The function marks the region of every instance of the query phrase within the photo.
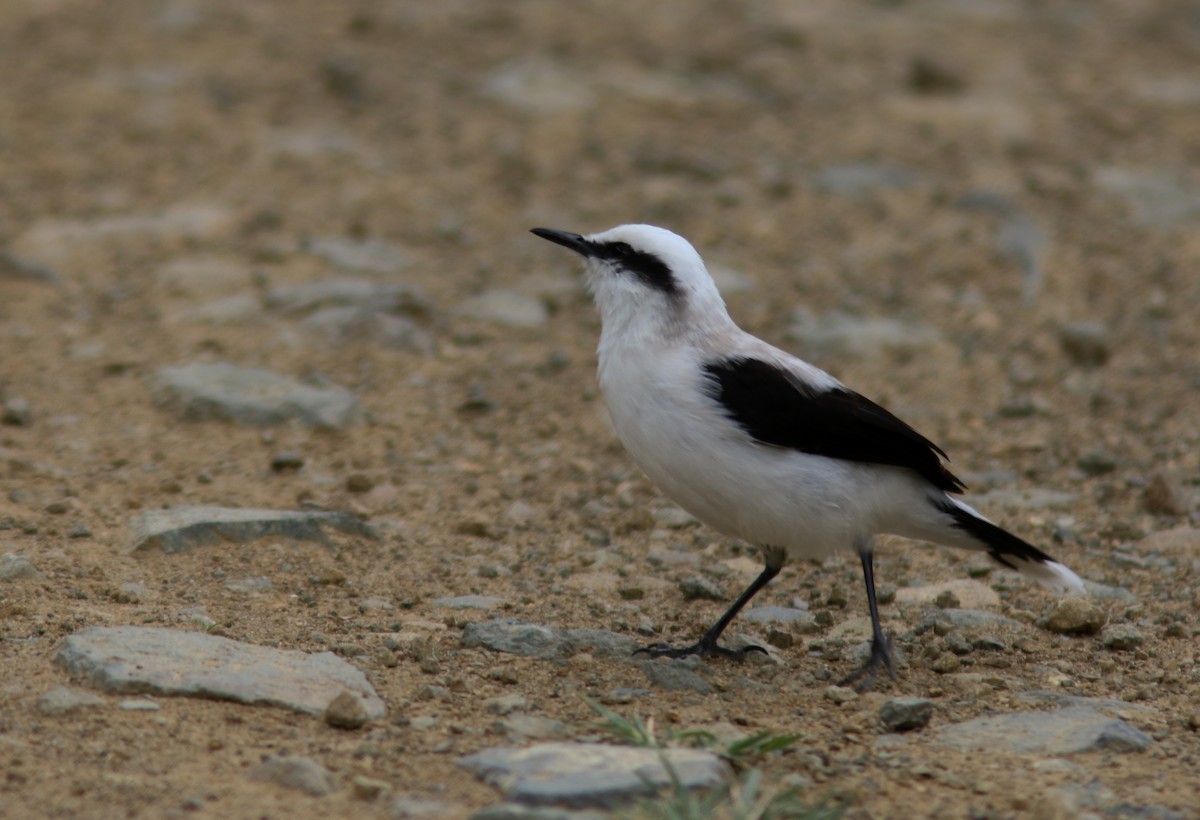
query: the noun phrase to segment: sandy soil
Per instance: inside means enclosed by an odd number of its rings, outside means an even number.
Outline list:
[[[454,763],[461,755],[506,742],[482,701],[516,690],[540,713],[588,734],[585,697],[648,684],[639,666],[581,656],[553,663],[460,648],[461,625],[495,616],[680,640],[699,634],[724,604],[683,600],[676,581],[706,572],[733,595],[757,560],[753,553],[698,526],[664,527],[671,506],[638,474],[607,428],[592,369],[598,323],[566,255],[525,233],[534,224],[586,231],[637,220],[671,226],[747,284],[728,298],[744,327],[787,347],[795,310],[903,320],[937,330],[936,340],[860,358],[834,349],[819,362],[939,440],[972,487],[1069,492],[1059,507],[986,510],[1092,580],[1132,591],[1137,605],[1105,604],[1111,621],[1137,624],[1146,643],[1129,653],[1031,628],[998,679],[954,678],[931,670],[937,636],[916,638],[899,681],[842,706],[825,695],[851,661],[808,653],[826,634],[798,635],[777,666],[706,662],[712,695],[656,690],[618,708],[669,724],[802,733],[801,746],[762,764],[771,784],[802,774],[814,795],[845,794],[857,816],[1068,816],[1046,793],[1074,776],[1029,756],[951,751],[916,738],[886,761],[878,753],[878,704],[897,693],[936,699],[935,726],[1021,707],[1016,691],[1053,688],[1152,707],[1132,721],[1158,741],[1145,753],[1092,752],[1072,758],[1120,804],[1193,813],[1199,797],[1196,553],[1157,566],[1135,548],[1146,534],[1195,521],[1200,462],[1200,243],[1198,190],[1200,16],[1189,2],[731,2],[485,3],[6,0],[0,8],[0,242],[11,255],[0,275],[0,393],[13,417],[0,430],[0,551],[26,556],[41,575],[0,583],[0,814],[11,816],[386,817],[393,796],[433,798],[461,817],[500,799]],[[36,711],[37,697],[68,679],[51,661],[63,635],[96,623],[177,625],[188,606],[203,606],[221,634],[255,643],[343,653],[368,674],[391,710],[389,720],[355,733],[279,710],[165,697],[153,714],[108,707],[51,718]],[[431,352],[326,342],[269,310],[212,323],[188,318],[188,310],[227,296],[342,275],[309,244],[321,237],[383,240],[403,249],[404,261],[351,275],[408,284],[428,294]],[[154,405],[145,379],[165,365],[220,360],[330,381],[355,391],[372,420],[342,432],[184,422]],[[359,512],[388,535],[338,550],[274,541],[174,556],[129,554],[127,523],[140,510],[191,503],[291,509],[306,503]],[[788,568],[760,603],[805,602],[837,624],[866,612],[854,560]],[[309,755],[347,782],[359,775],[385,782],[387,797],[364,802],[348,787],[319,799],[244,778],[266,753]],[[895,588],[966,577],[972,556],[900,541],[881,550],[878,577]],[[461,315],[469,299],[496,287],[538,296],[550,309],[546,320],[518,328]],[[1032,621],[1052,607],[1053,596],[994,575],[1003,613]],[[903,170],[896,180],[856,193],[820,185],[822,170],[847,165]],[[999,232],[1018,213],[1036,228],[1016,245],[1039,252],[1044,278],[1035,294]],[[1060,341],[1073,322],[1095,322],[1104,364],[1087,366]],[[504,598],[500,613],[443,610],[433,598],[476,593]],[[1183,494],[1173,512],[1146,506],[1144,488],[1157,472]],[[388,635],[429,631],[421,651],[388,649]],[[885,606],[890,630],[912,629],[919,612]],[[648,561],[652,549],[696,555],[693,567]],[[273,472],[271,458],[288,450],[304,456],[299,471]],[[262,576],[270,589],[238,593],[226,581]],[[204,276],[179,275],[179,261],[207,266]]]

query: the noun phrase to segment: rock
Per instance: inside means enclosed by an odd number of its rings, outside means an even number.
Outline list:
[[[504,289],[490,289],[461,303],[458,312],[462,315],[508,327],[523,328],[534,328],[543,326],[548,320],[549,316],[545,305],[538,299],[518,292]]]
[[[817,190],[847,197],[857,197],[880,190],[912,188],[921,179],[915,172],[902,168],[880,165],[860,164],[829,166],[816,173],[813,178],[813,185]]]
[[[245,293],[231,295],[207,301],[184,310],[171,314],[167,320],[173,323],[219,325],[257,324],[262,316],[262,306],[258,297],[252,294]]]
[[[157,404],[190,421],[214,419],[230,420],[249,425],[270,426],[294,419],[306,425],[322,429],[341,429],[361,423],[365,418],[365,413],[357,398],[351,393],[339,387],[314,387],[269,371],[236,366],[228,363],[194,363],[162,368],[149,380]]]
[[[676,660],[662,659],[643,662],[642,667],[651,683],[660,688],[669,691],[691,691],[703,694],[712,693],[712,685],[696,671],[698,667],[693,658],[685,658]]]
[[[332,546],[324,528],[330,528],[355,537],[374,539],[379,537],[375,530],[348,513],[317,511],[290,511],[193,506],[149,510],[139,514],[130,522],[131,550],[135,552],[158,548],[167,553],[188,552],[195,548],[222,543],[248,544],[262,538],[275,537],[314,542],[327,546]]]
[[[525,714],[512,714],[496,722],[494,730],[504,735],[509,742],[522,743],[532,740],[559,740],[569,738],[572,734],[571,728],[561,721],[545,717]]]
[[[118,708],[125,711],[133,711],[154,712],[162,710],[160,704],[152,700],[141,698],[122,699],[118,704]]]
[[[1052,705],[1056,707],[1072,707],[1089,708],[1108,715],[1124,719],[1154,715],[1157,711],[1152,707],[1113,698],[1093,698],[1067,694],[1057,690],[1030,690],[1017,693],[1016,699],[1022,702],[1041,705]]]
[[[933,711],[933,702],[929,699],[914,697],[891,698],[884,703],[879,712],[881,723],[888,732],[902,732],[925,728],[930,721]]]
[[[158,695],[199,697],[276,706],[321,716],[332,699],[344,690],[354,693],[371,719],[383,718],[386,708],[362,672],[329,651],[315,654],[256,646],[213,635],[162,628],[124,626],[120,627],[92,627],[66,637],[54,661],[73,675],[107,692],[153,693]]]
[[[726,597],[721,589],[711,581],[701,576],[692,576],[679,581],[678,587],[685,600],[700,600],[723,601]]]
[[[320,257],[343,270],[352,272],[391,273],[397,272],[408,265],[408,254],[400,247],[388,241],[376,238],[361,239],[338,237],[321,237],[306,242],[305,250],[309,253]]]
[[[1178,516],[1184,515],[1188,512],[1189,504],[1179,481],[1161,470],[1153,473],[1150,477],[1144,493],[1143,499],[1146,510],[1152,514]]]
[[[459,610],[473,609],[480,610],[488,610],[502,607],[505,603],[505,599],[493,596],[474,595],[463,595],[465,596],[445,597],[435,599],[431,602],[436,606]]]
[[[0,581],[9,581],[36,578],[42,575],[26,556],[10,553],[0,554]]]
[[[1154,742],[1150,737],[1121,720],[1111,718],[1087,706],[1071,706],[1060,710],[1021,712],[983,717],[943,727],[935,735],[936,741],[956,748],[1059,755],[1098,750],[1117,751],[1134,751],[1148,749]]]
[[[21,258],[53,266],[76,256],[94,255],[106,249],[136,246],[143,249],[148,243],[175,244],[190,240],[209,239],[229,232],[235,224],[234,214],[223,206],[208,204],[173,205],[151,213],[110,216],[88,221],[49,220],[36,223],[13,241],[13,252]]]
[[[273,583],[270,578],[263,576],[257,576],[255,577],[228,579],[225,583],[225,587],[231,591],[246,593],[270,591],[273,587]]]
[[[563,657],[570,653],[570,642],[562,631],[548,627],[505,620],[495,620],[490,622],[468,624],[464,630],[462,640],[463,646],[468,648],[480,646],[496,651],[543,659]]]
[[[974,496],[972,503],[979,509],[998,507],[1013,511],[1044,510],[1051,509],[1065,511],[1069,511],[1078,498],[1077,494],[1073,493],[1032,488],[1018,490],[996,489]]]
[[[479,777],[501,789],[509,800],[532,806],[560,805],[575,808],[616,808],[640,796],[653,795],[657,790],[674,782],[686,789],[717,786],[727,774],[726,764],[715,754],[703,750],[679,748],[660,749],[592,744],[559,742],[542,744],[524,749],[493,748],[459,759],[459,764],[475,772]],[[670,776],[663,764],[672,767]]]
[[[1130,169],[1110,167],[1098,169],[1093,179],[1099,188],[1124,200],[1131,212],[1133,222],[1139,226],[1162,231],[1168,231],[1194,224],[1200,217],[1200,188],[1184,181],[1188,176],[1172,169]]]
[[[230,291],[252,288],[253,278],[251,268],[239,260],[212,256],[185,256],[173,260],[158,270],[158,279],[171,293],[195,299],[229,295]]]
[[[1188,553],[1200,555],[1200,529],[1185,525],[1153,533],[1147,536],[1137,543],[1138,552],[1161,553]]]
[[[388,782],[361,775],[354,775],[350,783],[353,794],[356,799],[367,801],[372,801],[388,790]]]
[[[976,610],[989,607],[998,607],[1000,603],[999,595],[989,586],[978,581],[970,579],[957,579],[951,581],[927,585],[900,588],[896,590],[896,602],[903,604],[935,604],[939,598],[947,592],[952,593],[957,603],[944,609],[948,610],[971,609]]]
[[[1039,626],[1049,631],[1061,634],[1082,634],[1089,635],[1098,633],[1107,622],[1107,616],[1104,610],[1088,598],[1079,596],[1071,596],[1059,600],[1050,614],[1039,622]]]
[[[324,713],[324,719],[326,724],[335,728],[350,730],[356,730],[362,728],[370,719],[361,697],[353,692],[343,690],[328,703]]]
[[[104,706],[107,702],[102,698],[88,691],[72,687],[60,686],[47,692],[40,697],[37,703],[37,710],[42,714],[50,716],[59,715],[82,709]]]
[[[1058,334],[1061,347],[1075,364],[1087,367],[1098,367],[1107,363],[1111,350],[1110,332],[1106,326],[1097,322],[1070,322],[1059,327]]]
[[[394,799],[388,808],[388,817],[397,820],[428,818],[435,820],[448,817],[465,816],[460,810],[456,811],[448,804],[438,801],[424,798],[405,796],[399,796]],[[479,814],[471,815],[472,820],[477,819]]]
[[[366,308],[345,306],[323,308],[302,319],[301,328],[312,333],[324,343],[334,345],[372,345],[388,349],[427,354],[434,350],[433,336],[407,318],[383,313]]]
[[[813,616],[808,610],[795,608],[770,605],[765,605],[747,609],[739,616],[743,622],[754,623],[807,623],[813,621]]]
[[[1136,649],[1144,643],[1144,636],[1133,624],[1109,624],[1101,630],[1100,639],[1104,647],[1111,650],[1128,651]]]
[[[1024,625],[1015,620],[999,614],[982,610],[949,608],[924,612],[917,628],[918,635],[933,627],[940,634],[946,634],[952,629],[976,629],[995,626],[1010,628],[1020,628]]]
[[[849,686],[832,685],[825,688],[824,694],[826,699],[838,705],[842,705],[857,700],[858,696],[858,692]]]
[[[323,766],[309,758],[300,756],[272,756],[267,757],[247,775],[248,779],[259,782],[268,782],[290,789],[300,791],[312,796],[325,796],[336,790],[336,782],[334,776]]]
[[[27,400],[22,397],[10,397],[4,401],[0,411],[0,423],[11,426],[30,426],[34,420],[31,406]]]
[[[1084,588],[1088,596],[1096,600],[1112,602],[1125,605],[1131,605],[1136,603],[1136,597],[1126,589],[1118,587],[1111,587],[1084,579]]]
[[[546,114],[569,110],[583,110],[592,106],[595,95],[586,78],[566,65],[550,61],[543,56],[526,56],[505,63],[494,70],[485,78],[481,91],[485,97],[495,100],[519,112],[531,114]]]
[[[330,308],[355,308],[393,315],[403,315],[416,318],[428,316],[432,310],[432,304],[428,296],[418,289],[403,284],[381,283],[368,279],[340,277],[293,285],[282,285],[271,288],[267,293],[265,303],[268,309],[289,317],[305,317]]]
[[[278,473],[299,471],[304,465],[306,460],[302,453],[292,450],[284,450],[272,456],[270,463],[271,470]]]
[[[787,337],[800,343],[808,354],[821,357],[843,356],[854,359],[880,359],[886,355],[907,356],[923,351],[944,343],[941,334],[931,326],[906,322],[894,318],[858,317],[838,312],[817,317],[802,311],[796,314],[786,333]]]
[[[1093,477],[1109,474],[1116,470],[1118,466],[1117,458],[1105,448],[1097,448],[1081,454],[1076,461],[1076,466],[1088,476]]]
[[[517,692],[487,699],[483,703],[485,709],[490,713],[502,716],[527,709],[529,704],[525,696]]]
[[[699,523],[698,519],[686,510],[676,506],[668,506],[654,510],[652,517],[656,525],[669,529],[681,529],[693,526]]]

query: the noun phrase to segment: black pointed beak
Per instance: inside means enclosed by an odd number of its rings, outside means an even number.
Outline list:
[[[591,255],[592,251],[591,244],[582,235],[565,231],[538,227],[531,229],[531,233],[539,237],[572,250],[586,257]]]

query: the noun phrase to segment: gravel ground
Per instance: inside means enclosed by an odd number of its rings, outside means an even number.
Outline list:
[[[755,761],[765,789],[801,788],[806,800],[841,799],[849,817],[1195,817],[1200,799],[1200,358],[1200,12],[1189,2],[728,2],[486,3],[7,0],[0,8],[0,815],[67,817],[408,817],[531,816],[537,802],[601,812],[626,798],[598,787],[602,757],[616,782],[645,762],[577,744],[600,739],[589,700],[667,731],[799,734],[796,744]],[[668,502],[638,473],[610,432],[593,374],[598,322],[570,258],[526,233],[535,224],[587,232],[638,220],[685,234],[710,261],[735,318],[747,329],[813,360],[911,422],[949,451],[975,505],[1092,581],[1091,595],[1065,603],[972,555],[899,540],[882,544],[877,563],[885,622],[905,659],[898,680],[861,695],[835,685],[861,654],[866,610],[856,559],[789,566],[732,630],[772,650],[755,662],[644,662],[629,647],[696,637],[761,566],[755,551],[712,533]],[[324,664],[359,688],[316,706],[213,689],[197,662],[147,681],[120,663],[131,636],[153,635],[169,659],[173,633],[222,639],[202,650]],[[697,783],[735,776],[695,750]],[[233,687],[274,677],[300,688],[322,685],[252,668]],[[548,786],[534,747],[571,770]]]

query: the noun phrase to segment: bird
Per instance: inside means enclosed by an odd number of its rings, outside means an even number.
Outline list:
[[[822,559],[852,550],[861,562],[872,632],[869,657],[842,681],[861,690],[873,687],[881,668],[896,679],[892,646],[880,623],[874,579],[875,536],[889,534],[976,551],[1053,589],[1079,593],[1085,588],[1079,576],[1035,546],[995,524],[958,497],[967,487],[948,469],[946,452],[901,419],[819,368],[744,331],[734,321],[700,255],[687,240],[663,227],[630,223],[589,235],[536,227],[532,234],[575,252],[583,259],[586,283],[601,316],[597,374],[616,435],[643,472],[665,495],[713,529],[758,547],[765,568],[696,643],[678,647],[655,643],[637,650],[652,657],[718,656],[741,658],[760,647],[727,648],[717,641],[745,605],[793,559]]]

